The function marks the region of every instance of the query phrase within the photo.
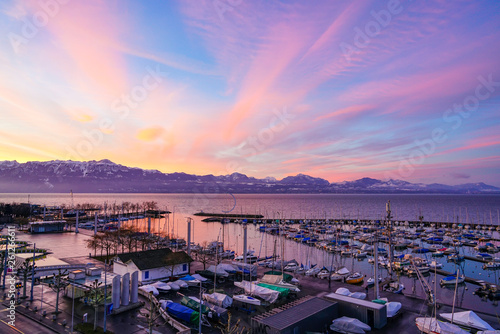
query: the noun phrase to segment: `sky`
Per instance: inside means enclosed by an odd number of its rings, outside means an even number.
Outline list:
[[[167,172],[224,175],[237,172],[256,177],[284,177],[301,173],[335,182],[370,177],[383,180],[398,179],[412,182],[456,184],[482,182],[500,187],[500,1],[314,1],[244,1],[240,0],[142,1],[5,0],[0,2],[0,160],[34,161],[65,160],[85,161],[107,159],[120,164]]]

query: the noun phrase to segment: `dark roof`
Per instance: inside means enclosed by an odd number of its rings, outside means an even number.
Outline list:
[[[133,252],[129,253],[119,254],[117,256],[122,263],[126,263],[132,261],[140,270],[144,270],[179,264],[188,263],[192,262],[193,260],[188,254],[183,251],[177,252],[173,252],[167,248],[162,248],[164,249],[142,251],[138,252]]]
[[[283,330],[291,326],[296,323],[301,321],[317,313],[326,310],[336,303],[334,303],[317,297],[313,298],[305,301],[295,306],[289,308],[280,312],[269,316],[264,319],[258,320],[260,322],[271,327],[271,328],[279,330]]]

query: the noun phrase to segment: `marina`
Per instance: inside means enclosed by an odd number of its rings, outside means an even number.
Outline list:
[[[66,258],[68,253],[60,241],[78,239],[80,246],[73,250],[74,255],[84,256],[94,252],[86,247],[92,236],[124,229],[130,229],[149,234],[151,238],[174,250],[186,250],[189,242],[195,259],[208,255],[207,269],[192,271],[213,279],[216,274],[219,287],[233,291],[227,285],[228,276],[233,275],[239,271],[231,269],[238,262],[254,263],[255,271],[252,280],[260,279],[259,289],[276,289],[280,294],[287,291],[297,296],[307,296],[308,289],[304,283],[327,287],[327,291],[347,286],[347,295],[376,300],[378,294],[398,300],[404,308],[413,299],[424,306],[434,300],[442,307],[452,307],[455,299],[455,306],[464,310],[471,310],[492,316],[498,306],[498,272],[493,263],[498,260],[499,247],[497,225],[477,224],[470,218],[461,224],[437,221],[425,223],[421,214],[418,221],[394,220],[390,214],[390,219],[335,219],[331,218],[289,219],[280,217],[287,215],[277,211],[272,218],[264,216],[260,218],[240,213],[235,217],[219,217],[213,213],[208,215],[221,221],[202,222],[203,216],[189,214],[167,204],[161,214],[159,210],[105,213],[102,205],[96,204],[101,209],[78,213],[79,233],[75,233],[76,227],[76,216],[60,217],[53,211],[57,222],[65,221],[65,233],[19,233],[18,239],[29,244],[36,242],[37,247],[46,249],[56,257]],[[244,294],[234,296],[237,303],[249,306],[240,308],[244,312],[260,305],[261,299]],[[283,281],[275,281],[264,273],[273,273],[279,277],[285,272],[303,283],[296,291]],[[168,294],[179,290],[179,283],[156,283],[153,287]],[[458,269],[463,276],[463,283],[446,283]],[[244,281],[235,285],[248,292],[255,286]],[[225,263],[225,267],[210,265],[216,256]],[[191,224],[191,233],[187,234],[187,223]],[[273,297],[263,304],[277,301]],[[376,274],[380,278],[376,284],[374,278]],[[50,247],[55,243],[63,247]],[[199,239],[200,233],[206,239]],[[244,257],[245,246],[248,252]],[[376,255],[379,261],[374,261]]]

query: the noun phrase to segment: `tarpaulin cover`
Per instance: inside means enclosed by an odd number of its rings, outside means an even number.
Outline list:
[[[281,297],[287,297],[289,293],[290,292],[288,288],[280,287],[275,286],[264,283],[259,283],[256,285],[266,288],[279,292]]]
[[[245,281],[241,281],[243,282],[234,282],[234,285],[243,289],[244,289],[246,294],[251,296],[255,296],[260,298],[270,303],[274,303],[278,298],[279,296],[279,292],[274,290],[273,290],[250,283],[252,282]]]
[[[213,304],[217,305],[221,307],[226,308],[231,306],[233,301],[232,298],[224,294],[215,292],[211,294],[203,294],[203,299]]]
[[[181,305],[188,307],[193,310],[196,311],[198,311],[200,307],[200,306],[199,302],[195,301],[195,300],[188,297],[189,296],[184,296],[181,300]],[[202,304],[201,306],[202,314],[208,314],[210,311],[210,309],[206,306]]]
[[[173,316],[182,320],[186,322],[194,324],[198,324],[199,318],[199,313],[191,309],[190,308],[180,304],[172,302],[170,302],[166,304],[166,311]]]

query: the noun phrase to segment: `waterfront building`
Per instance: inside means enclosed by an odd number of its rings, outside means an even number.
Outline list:
[[[139,283],[165,279],[174,277],[178,277],[189,273],[190,264],[193,260],[185,251],[174,252],[166,247],[162,249],[152,250],[119,254],[115,258],[113,264],[113,273],[120,275],[131,274],[137,270],[139,273]]]

